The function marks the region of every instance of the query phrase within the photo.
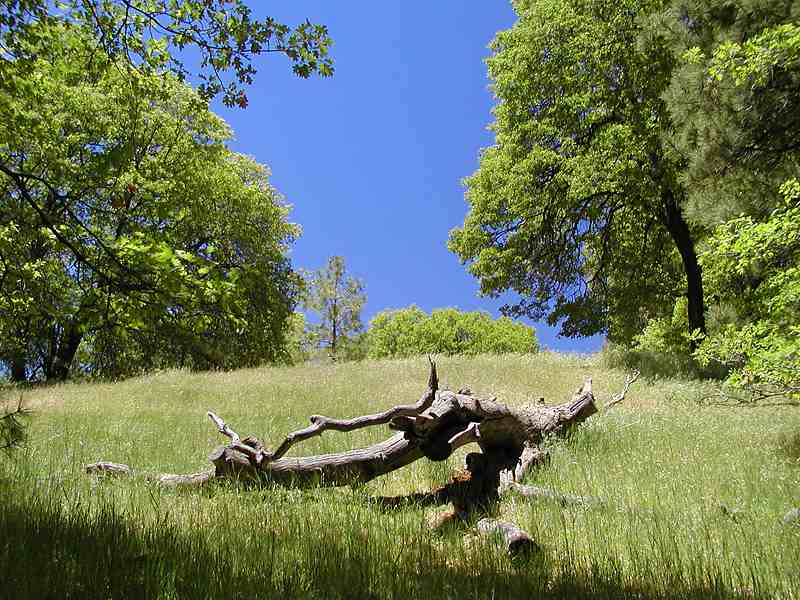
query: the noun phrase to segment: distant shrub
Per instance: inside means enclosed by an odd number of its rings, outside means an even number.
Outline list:
[[[429,315],[414,305],[403,309],[383,311],[371,320],[367,334],[367,353],[370,358],[403,357],[425,354],[465,355],[519,353],[532,353],[539,349],[534,329],[505,317],[494,319],[487,313],[479,311],[463,312],[453,308],[436,309]]]

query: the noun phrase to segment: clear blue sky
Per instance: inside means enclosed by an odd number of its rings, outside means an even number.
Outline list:
[[[462,223],[467,210],[461,180],[477,168],[479,149],[494,142],[488,127],[493,102],[484,62],[494,32],[510,27],[516,18],[508,0],[454,0],[372,3],[351,1],[287,0],[281,2],[249,3],[260,17],[268,14],[290,25],[306,20],[327,25],[334,42],[332,50],[336,72],[332,78],[302,80],[292,75],[289,62],[278,54],[259,58],[257,80],[248,92],[250,106],[245,110],[214,107],[235,128],[235,150],[252,155],[272,169],[272,182],[293,206],[291,219],[303,227],[303,236],[293,245],[292,260],[296,268],[316,269],[324,265],[330,255],[344,255],[349,272],[365,281],[368,301],[364,313],[365,321],[382,309],[417,305],[425,310],[450,306],[465,310],[485,309],[496,316],[503,300],[478,297],[478,284],[446,246],[449,231]],[[545,324],[534,324],[542,345],[553,349],[588,352],[600,348],[602,338],[567,340]]]

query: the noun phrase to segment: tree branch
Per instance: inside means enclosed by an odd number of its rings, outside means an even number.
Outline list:
[[[640,370],[636,369],[632,374],[627,375],[624,385],[623,390],[619,393],[613,396],[611,401],[610,401],[604,406],[604,410],[607,410],[624,400],[627,392],[632,384],[637,380],[640,374]]]
[[[427,389],[418,402],[412,405],[404,405],[396,406],[381,413],[361,416],[345,420],[334,419],[320,415],[313,415],[309,418],[312,424],[308,427],[289,434],[273,454],[268,456],[269,461],[281,459],[295,443],[320,435],[325,431],[332,430],[348,432],[375,425],[386,424],[398,417],[416,417],[431,406],[435,398],[438,387],[438,380],[435,362],[429,358],[430,371]]]

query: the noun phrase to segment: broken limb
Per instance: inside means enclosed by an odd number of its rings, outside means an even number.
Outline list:
[[[500,538],[509,555],[513,557],[523,556],[532,554],[541,550],[539,546],[529,535],[529,534],[512,523],[500,521],[488,518],[484,518],[479,521],[476,526],[477,533],[484,536],[496,536]]]
[[[465,514],[496,501],[500,493],[511,488],[528,497],[570,498],[566,495],[523,492],[526,486],[513,485],[523,477],[526,471],[546,460],[547,454],[539,446],[548,437],[564,434],[598,411],[590,380],[586,381],[568,402],[550,407],[537,401],[522,407],[510,407],[492,398],[483,400],[468,393],[439,391],[436,365],[431,360],[427,388],[416,404],[395,406],[383,412],[347,419],[338,419],[317,415],[312,416],[310,426],[288,434],[273,453],[255,437],[242,438],[217,414],[209,411],[209,417],[220,432],[230,439],[230,443],[215,450],[210,456],[214,469],[187,475],[161,475],[154,478],[163,485],[201,485],[209,481],[229,479],[239,482],[254,482],[308,487],[357,485],[406,466],[423,457],[436,461],[446,460],[458,447],[476,443],[481,451],[468,453],[466,469],[445,486],[427,494],[417,494],[415,499],[433,503],[453,503],[456,513]],[[292,457],[286,455],[296,444],[330,430],[346,432],[377,425],[387,425],[398,433],[371,446],[323,455]],[[104,467],[102,462],[86,467],[89,472],[125,472],[124,466]],[[603,408],[620,403],[636,375],[627,379],[623,392]],[[385,505],[404,502],[385,500]]]

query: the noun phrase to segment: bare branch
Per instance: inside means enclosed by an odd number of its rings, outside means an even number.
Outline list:
[[[217,427],[220,433],[228,437],[232,440],[232,444],[239,444],[241,439],[239,435],[229,427],[221,417],[208,410],[207,415]]]
[[[481,437],[478,423],[471,422],[465,429],[457,433],[450,438],[448,442],[452,449],[454,449],[472,442],[480,442]]]
[[[129,475],[133,473],[131,468],[127,465],[119,463],[107,462],[102,461],[85,465],[84,469],[87,474],[110,475],[118,476]]]
[[[521,481],[528,472],[534,468],[546,463],[550,458],[549,452],[545,449],[543,449],[536,445],[529,444],[525,444],[517,464],[513,470],[506,470],[501,473],[501,487],[508,482]]]
[[[290,433],[272,455],[268,457],[270,461],[280,459],[296,443],[320,435],[327,430],[334,430],[347,432],[376,425],[385,424],[398,417],[417,417],[431,406],[435,398],[438,387],[438,380],[435,362],[429,358],[430,366],[430,371],[427,389],[418,402],[412,405],[404,405],[396,406],[380,413],[361,416],[345,420],[334,419],[320,415],[314,415],[310,417],[311,425],[303,429]]]
[[[513,492],[526,498],[547,500],[556,502],[562,506],[577,505],[585,506],[590,505],[601,505],[606,504],[604,500],[600,498],[579,496],[579,495],[561,493],[547,488],[536,486],[524,485],[511,481],[503,483],[501,491],[502,494]]]
[[[523,530],[512,523],[499,521],[488,518],[484,518],[479,521],[476,526],[476,530],[478,534],[486,536],[497,535],[501,538],[507,551],[512,557],[521,556],[537,552],[541,550],[534,540]]]
[[[617,404],[621,403],[625,398],[626,394],[630,387],[638,378],[640,374],[640,370],[635,370],[634,372],[626,377],[625,383],[622,391],[619,393],[613,396],[611,401],[609,401],[604,407],[604,411],[609,409]]]

